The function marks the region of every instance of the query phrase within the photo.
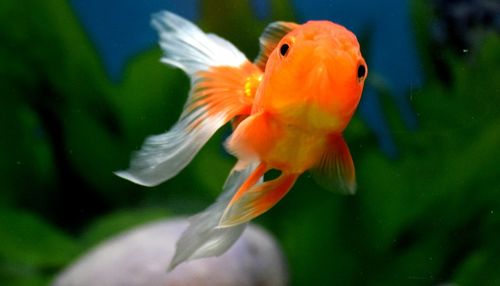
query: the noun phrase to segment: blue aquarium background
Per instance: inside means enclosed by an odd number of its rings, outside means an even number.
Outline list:
[[[327,19],[343,24],[356,33],[361,43],[370,72],[359,109],[345,133],[356,167],[359,192],[353,196],[342,196],[322,190],[308,174],[303,175],[287,196],[269,212],[255,220],[277,238],[288,261],[291,285],[436,285],[450,283],[461,285],[499,285],[500,222],[500,4],[494,0],[419,0],[397,1],[256,0],[250,1],[210,0],[187,1],[77,0],[18,1],[6,0],[0,3],[0,242],[0,285],[46,285],[66,266],[99,242],[130,227],[155,219],[194,214],[211,204],[218,194],[235,159],[223,151],[222,142],[231,129],[221,130],[184,171],[174,178],[154,188],[145,188],[116,177],[112,172],[127,167],[131,151],[138,149],[146,136],[163,132],[178,119],[189,88],[189,81],[182,71],[161,64],[157,37],[150,25],[150,15],[160,10],[170,10],[231,41],[251,59],[258,53],[258,36],[269,22],[279,20],[302,22],[312,19]]]

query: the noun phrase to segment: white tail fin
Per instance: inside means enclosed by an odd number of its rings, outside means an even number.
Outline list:
[[[192,217],[188,228],[183,233],[176,245],[176,251],[168,269],[172,270],[180,263],[191,260],[205,257],[220,256],[230,248],[242,234],[247,224],[242,224],[225,228],[218,228],[218,225],[224,211],[232,197],[241,185],[254,170],[258,164],[252,164],[241,170],[233,169],[224,186],[224,191],[219,197],[216,202],[204,211]]]
[[[197,128],[189,128],[199,117],[200,110],[182,118],[167,132],[162,134],[148,137],[139,151],[134,153],[128,170],[115,172],[115,174],[123,178],[144,186],[154,186],[173,177],[189,164],[189,163],[203,146],[217,130],[228,121],[221,117],[212,118],[208,124],[198,125]]]
[[[163,62],[183,69],[188,75],[193,76],[199,71],[206,70],[210,67],[217,66],[232,66],[237,67],[243,64],[247,59],[240,51],[229,42],[213,34],[206,34],[195,25],[183,18],[167,11],[163,11],[153,15],[152,24],[154,28],[158,31],[160,38],[160,45],[164,53]]]
[[[223,66],[238,68],[248,61],[246,57],[229,42],[213,34],[206,34],[189,21],[172,13],[164,11],[153,15],[152,24],[158,31],[160,38],[160,45],[164,53],[161,61],[170,65],[181,68],[190,76],[193,85],[184,110],[178,122],[168,132],[158,135],[152,136],[146,139],[140,151],[134,153],[128,170],[116,172],[115,174],[138,184],[146,186],[154,186],[173,177],[187,165],[215,132],[240,112],[243,107],[238,97],[237,91],[217,89],[217,84],[223,85],[226,83],[214,81],[213,88],[197,87],[197,83],[201,85],[211,82],[209,69],[214,67]],[[232,96],[224,95],[222,99],[217,98],[219,90],[230,91]]]

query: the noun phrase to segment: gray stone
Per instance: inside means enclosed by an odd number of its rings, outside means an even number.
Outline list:
[[[186,220],[177,219],[157,222],[138,227],[105,241],[73,263],[57,277],[53,284],[55,286],[86,286],[90,285],[109,286],[118,286],[207,285],[287,285],[287,268],[281,250],[275,241],[266,231],[254,225],[249,225],[240,239],[223,256],[190,261],[182,264],[170,272],[165,271],[174,253],[176,241],[188,224]]]

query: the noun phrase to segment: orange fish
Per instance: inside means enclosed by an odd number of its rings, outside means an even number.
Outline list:
[[[352,194],[356,188],[354,167],[349,150],[342,135],[358,105],[368,70],[355,35],[343,26],[327,21],[310,21],[302,25],[289,22],[274,22],[266,28],[260,38],[260,53],[255,61],[251,62],[229,42],[213,34],[206,34],[189,21],[169,12],[161,12],[153,16],[152,25],[158,30],[164,55],[161,61],[184,70],[191,78],[192,85],[184,110],[177,123],[166,133],[149,137],[140,150],[134,154],[130,168],[115,174],[141,185],[153,186],[173,177],[187,165],[201,148],[220,127],[231,121],[234,131],[225,144],[226,149],[239,159],[223,187],[224,192],[211,207],[191,219],[191,224],[178,241],[175,255],[170,266],[170,270],[183,261],[222,254],[238,239],[248,221],[270,209],[287,193],[301,174],[310,169],[320,185],[335,191]],[[269,181],[263,181],[264,174],[271,169],[280,171],[280,176]]]

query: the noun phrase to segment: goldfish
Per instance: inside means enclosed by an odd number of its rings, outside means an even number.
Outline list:
[[[359,103],[368,70],[355,35],[345,27],[329,21],[309,21],[303,24],[280,21],[269,24],[259,38],[260,52],[253,62],[228,41],[214,34],[204,32],[193,23],[169,11],[162,11],[152,16],[152,26],[158,31],[160,48],[164,51],[160,62],[182,69],[191,78],[191,86],[186,103],[178,121],[165,133],[148,137],[139,151],[133,154],[128,170],[115,172],[118,176],[144,186],[154,186],[173,177],[185,168],[207,141],[224,125],[231,124],[234,130],[225,143],[226,150],[238,159],[225,182],[222,193],[213,205],[190,219],[190,224],[176,244],[176,251],[169,267],[170,271],[179,264],[188,260],[221,255],[238,239],[249,221],[269,210],[286,195],[301,174],[309,170],[320,186],[330,190],[353,195],[356,189],[354,164],[347,145],[342,136]],[[279,177],[264,181],[264,175],[271,170],[279,171]]]

